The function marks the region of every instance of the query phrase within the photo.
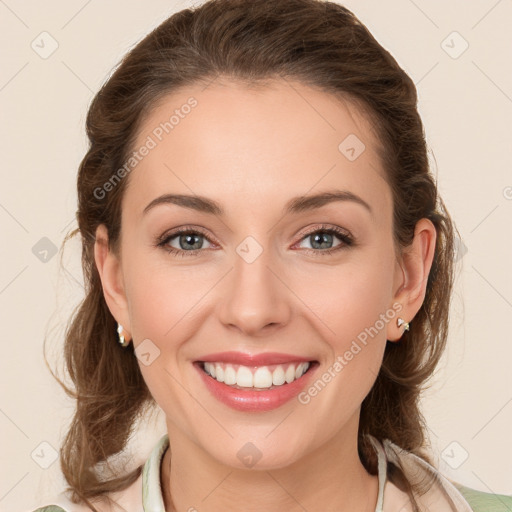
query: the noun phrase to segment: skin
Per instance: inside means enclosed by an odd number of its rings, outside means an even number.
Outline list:
[[[357,454],[357,434],[361,402],[374,384],[387,341],[398,342],[404,330],[395,323],[398,316],[410,322],[422,304],[435,247],[435,226],[426,218],[417,223],[413,244],[398,258],[392,242],[392,198],[376,149],[379,144],[370,122],[355,105],[299,83],[278,80],[256,90],[237,83],[218,80],[206,88],[198,85],[166,96],[143,122],[135,147],[140,147],[155,128],[193,95],[199,103],[131,172],[122,205],[122,230],[119,255],[108,249],[106,227],[98,227],[95,257],[109,309],[135,347],[148,338],[161,353],[148,367],[139,361],[141,372],[156,402],[165,413],[172,454],[167,449],[161,469],[166,510],[177,509],[267,511],[374,511],[379,483],[363,466]],[[294,399],[276,410],[260,413],[236,411],[217,401],[207,390],[191,363],[205,354],[227,350],[255,353],[278,351],[317,359],[319,377],[364,329],[371,326],[397,302],[403,307],[307,406]],[[282,209],[289,199],[332,189],[350,190],[370,204],[373,214],[354,201],[334,202],[315,210],[283,216]],[[204,229],[207,238],[198,235],[202,248],[196,256],[177,257],[154,245],[156,237],[184,225]],[[224,217],[194,211],[174,204],[158,205],[144,215],[143,210],[153,199],[165,193],[193,194],[215,199],[225,210]],[[327,255],[305,231],[323,224],[348,230],[356,244]],[[349,161],[337,147],[350,134],[356,134],[367,148],[355,161]],[[235,250],[248,235],[262,247],[262,253],[249,265]],[[263,454],[257,464],[249,470],[236,454],[249,441]],[[192,249],[178,235],[168,244],[185,252]],[[335,234],[327,248],[344,244]]]

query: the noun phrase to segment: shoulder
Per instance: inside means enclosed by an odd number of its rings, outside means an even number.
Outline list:
[[[113,491],[103,495],[89,498],[90,502],[98,512],[139,512],[143,509],[142,494],[142,473],[140,473],[136,479],[127,487],[118,491]],[[28,512],[91,512],[92,509],[83,502],[73,503],[65,490],[56,495],[50,496],[42,504],[38,504],[37,508],[31,508]]]
[[[142,478],[141,475],[129,486],[121,491],[111,492],[103,496],[98,496],[90,499],[91,503],[98,512],[140,512],[142,503]],[[92,509],[84,503],[75,503],[70,500],[64,491],[61,493],[46,500],[44,505],[39,505],[38,507],[26,512],[91,512]]]
[[[450,479],[422,458],[401,448],[386,438],[381,445],[387,459],[400,467],[407,479],[412,483],[422,483],[431,480],[433,483],[425,493],[417,497],[418,501],[427,510],[453,510],[450,501],[455,505],[458,512],[512,512],[512,496],[478,491]],[[377,440],[375,446],[381,444]]]
[[[469,504],[473,511],[474,512],[509,512],[512,508],[512,495],[493,494],[475,490],[465,486],[456,482],[452,482]]]
[[[52,499],[48,500],[44,505],[38,506],[39,507],[26,512],[90,512],[90,508],[80,504],[75,504],[68,500],[66,496],[62,493]]]
[[[160,468],[162,456],[169,444],[168,437],[166,433],[158,442],[143,466],[137,478],[127,487],[119,491],[111,492],[102,497],[90,498],[91,502],[99,512],[139,512],[143,510],[163,510],[163,499],[161,495],[160,478]],[[26,512],[91,512],[91,509],[84,504],[75,504],[68,497],[64,490],[60,494],[48,497],[45,504]]]
[[[26,512],[82,512],[87,511],[91,512],[89,508],[85,508],[80,505],[76,505],[67,499],[66,495],[62,492],[59,494],[54,496],[43,501],[43,504],[39,504],[36,509],[32,509]]]
[[[39,508],[36,509],[32,512],[67,512],[66,510],[61,507],[57,505],[49,505]]]

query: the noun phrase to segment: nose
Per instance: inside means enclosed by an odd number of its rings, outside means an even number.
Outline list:
[[[293,294],[287,286],[287,278],[279,265],[269,257],[269,251],[264,250],[252,263],[237,255],[234,259],[234,267],[224,281],[224,285],[220,291],[221,296],[218,311],[220,321],[229,328],[236,328],[244,334],[252,336],[267,335],[271,329],[276,330],[281,328],[289,322],[292,307],[291,302]]]

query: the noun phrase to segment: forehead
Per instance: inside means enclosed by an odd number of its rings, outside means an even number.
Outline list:
[[[141,126],[133,149],[139,156],[130,174],[125,203],[141,212],[152,199],[164,193],[179,193],[206,196],[225,204],[228,215],[230,207],[239,214],[241,208],[263,211],[275,205],[281,207],[288,198],[334,188],[347,189],[375,205],[375,210],[390,208],[391,197],[377,151],[379,142],[370,120],[356,104],[299,83],[286,80],[276,80],[264,86],[249,87],[241,83],[216,81],[207,86],[198,84],[175,91],[162,98],[145,118]]]

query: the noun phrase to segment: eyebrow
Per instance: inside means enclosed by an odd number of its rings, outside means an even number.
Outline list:
[[[295,214],[320,208],[325,205],[335,202],[353,202],[362,206],[374,217],[374,213],[370,205],[360,197],[353,193],[347,190],[331,190],[311,195],[295,197],[288,201],[283,210],[283,214]],[[200,212],[214,215],[223,216],[225,212],[221,205],[217,202],[204,196],[175,194],[166,194],[153,199],[144,209],[142,214],[145,214],[154,207],[164,204],[173,204]]]

